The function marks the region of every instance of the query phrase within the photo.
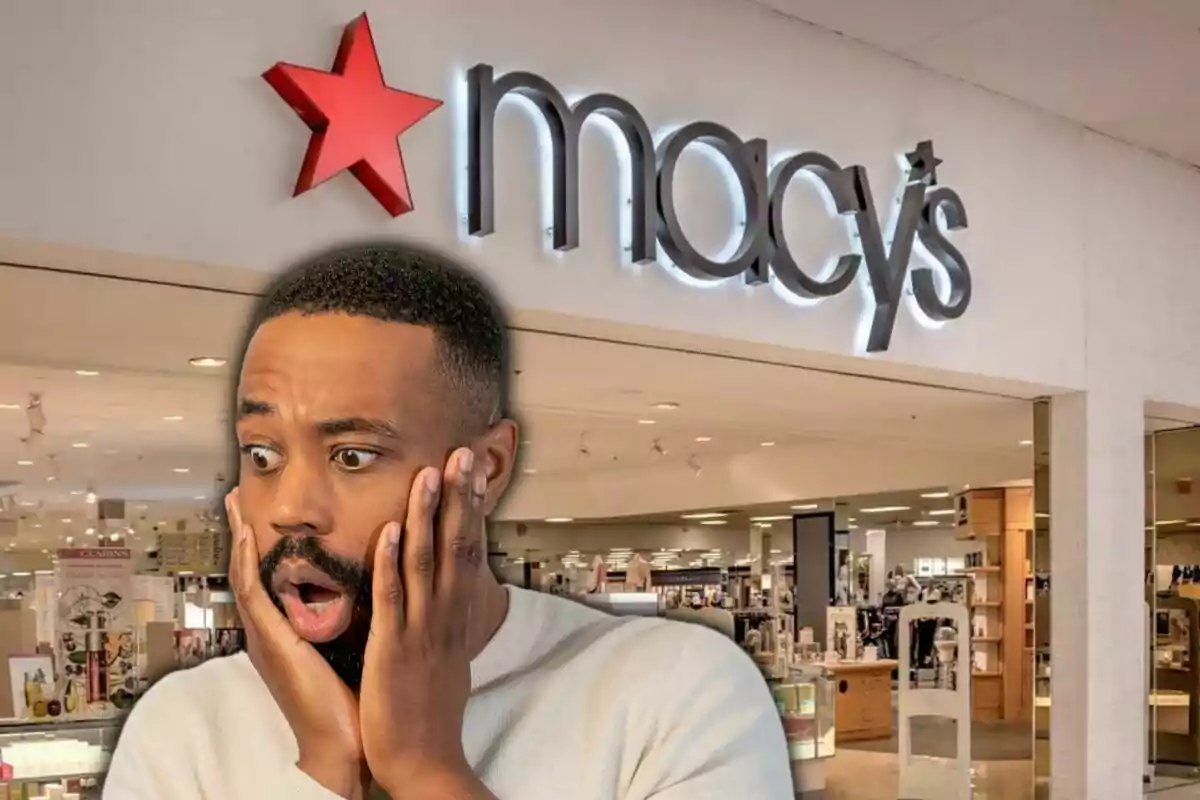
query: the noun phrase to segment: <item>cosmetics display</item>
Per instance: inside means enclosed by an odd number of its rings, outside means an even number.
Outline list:
[[[6,722],[0,723],[0,800],[32,800],[39,798],[69,800],[98,798],[99,779],[107,769],[118,731],[119,718],[65,721],[60,720],[45,724]]]
[[[785,730],[797,798],[819,797],[825,788],[825,760],[835,754],[835,708],[836,682],[821,665],[797,663],[787,669],[785,674],[778,677],[768,676],[768,682]]]

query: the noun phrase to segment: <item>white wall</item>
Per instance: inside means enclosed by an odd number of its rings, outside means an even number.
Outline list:
[[[724,526],[637,524],[538,524],[522,525],[523,533],[518,533],[517,523],[492,523],[489,529],[490,550],[507,552],[510,557],[523,557],[526,553],[546,555],[564,553],[574,549],[584,552],[604,551],[617,547],[626,547],[647,552],[671,548],[690,550],[704,550],[716,548],[735,551],[741,557],[750,551],[750,532],[733,525]],[[790,523],[780,522],[773,525],[771,548],[792,552]]]
[[[1190,259],[1200,236],[1180,226],[1200,198],[1200,179],[1189,170],[1086,133],[1080,128],[735,0],[615,0],[605,4],[536,0],[484,5],[466,0],[306,4],[215,0],[202,4],[121,0],[95,7],[49,0],[12,6],[0,34],[0,95],[6,102],[5,146],[0,152],[0,235],[189,261],[275,269],[298,253],[346,236],[402,234],[460,247],[455,137],[461,110],[461,69],[477,61],[540,72],[569,94],[587,90],[613,91],[635,103],[655,128],[706,117],[771,142],[774,154],[812,147],[868,168],[880,208],[886,208],[899,175],[893,156],[929,136],[945,160],[940,177],[966,200],[971,226],[959,240],[974,273],[975,300],[966,317],[938,332],[924,330],[902,309],[888,362],[1072,388],[1086,387],[1086,309],[1098,286],[1116,288],[1126,313],[1105,318],[1131,338],[1123,365],[1135,365],[1152,399],[1200,403],[1200,375],[1180,368],[1200,323],[1189,311]],[[525,316],[568,328],[591,323],[543,315],[558,312],[599,321],[617,335],[627,324],[774,346],[853,367],[854,332],[863,304],[850,293],[807,311],[735,282],[705,291],[684,285],[662,268],[619,268],[614,173],[608,140],[589,130],[583,160],[582,247],[563,257],[544,255],[533,171],[539,162],[522,112],[509,109],[500,115],[497,234],[461,247],[493,276],[505,298]],[[446,98],[449,104],[403,138],[418,211],[393,221],[347,176],[295,200],[288,196],[308,137],[302,125],[258,75],[277,60],[329,65],[342,26],[366,5],[387,76],[399,87]],[[679,185],[690,230],[718,232],[730,213],[709,172],[696,167]],[[822,240],[829,229],[808,210],[789,224]],[[827,253],[833,239],[812,244]]]
[[[907,528],[899,530],[887,530],[885,549],[886,566],[889,571],[899,564],[904,566],[907,571],[913,569],[914,559],[927,557],[936,558],[964,557],[967,553],[982,549],[980,542],[956,540],[951,528]]]

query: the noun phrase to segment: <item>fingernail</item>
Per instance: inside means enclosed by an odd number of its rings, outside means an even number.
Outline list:
[[[430,499],[439,491],[441,477],[440,473],[435,469],[427,469],[424,475],[424,482],[427,495]]]
[[[395,550],[398,546],[400,535],[400,524],[393,522],[388,524],[385,533],[389,549]]]
[[[474,464],[475,457],[473,451],[469,449],[464,449],[460,452],[459,459],[459,470],[462,474],[467,475],[472,471]]]
[[[487,485],[487,477],[485,473],[481,472],[474,476],[473,483],[473,494],[477,497],[481,497],[486,493]]]

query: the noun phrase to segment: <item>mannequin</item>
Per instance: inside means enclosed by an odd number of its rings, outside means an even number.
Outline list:
[[[605,586],[607,574],[607,567],[604,559],[601,555],[596,555],[593,560],[587,579],[586,588],[586,592],[590,594],[603,592]]]
[[[630,560],[626,570],[626,578],[625,583],[627,591],[638,592],[647,592],[651,590],[651,568],[649,562],[639,553],[635,553]]]
[[[895,588],[904,598],[906,604],[915,602],[919,599],[922,592],[922,588],[914,576],[906,572],[902,565],[897,565],[893,573],[895,584]]]

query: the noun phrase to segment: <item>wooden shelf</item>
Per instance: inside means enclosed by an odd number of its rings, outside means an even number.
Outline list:
[[[972,604],[974,608],[1000,608],[1003,604],[999,601],[978,601]]]
[[[989,679],[1002,677],[1001,671],[997,670],[991,670],[987,671],[972,671],[972,678],[985,678]]]
[[[978,637],[972,637],[972,643],[993,644],[997,644],[1001,642],[1002,638],[1001,636],[976,636]]]
[[[984,566],[964,568],[964,572],[968,574],[981,573],[999,573],[1001,569],[1000,565],[988,565]]]

